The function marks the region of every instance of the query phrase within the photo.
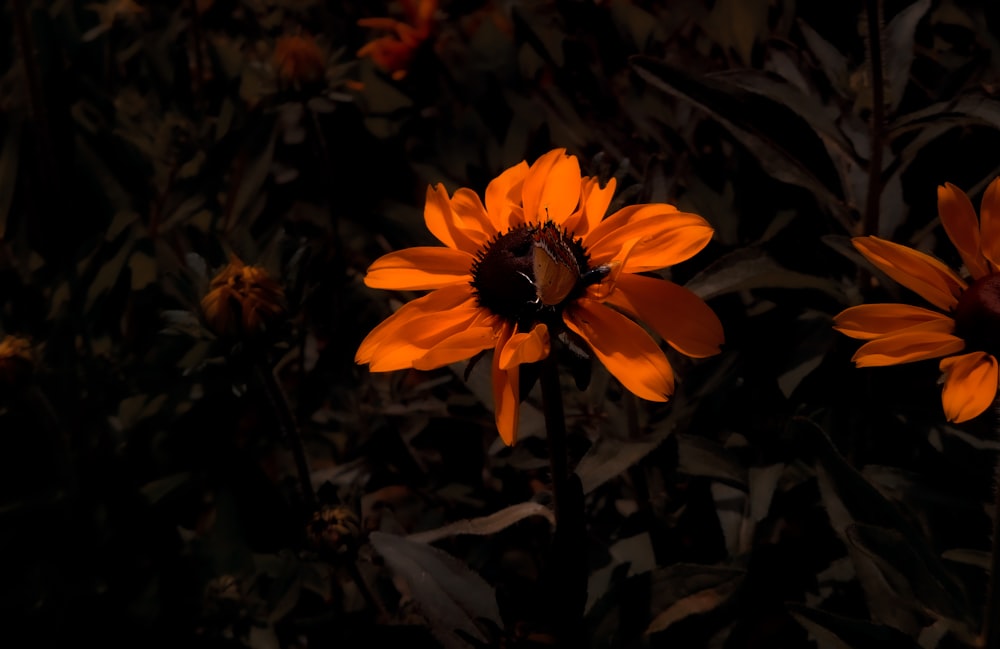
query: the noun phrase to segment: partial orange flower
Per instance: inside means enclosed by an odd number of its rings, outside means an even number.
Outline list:
[[[326,67],[326,56],[323,51],[312,36],[305,34],[283,36],[277,39],[273,54],[273,63],[279,78],[288,83],[304,83],[318,80],[323,77]]]
[[[15,335],[7,335],[0,342],[0,386],[13,387],[27,380],[34,371],[37,362],[35,350],[29,338]]]
[[[1000,351],[1000,181],[999,177],[988,186],[982,201],[979,219],[967,195],[952,184],[938,187],[938,210],[945,231],[957,249],[971,278],[971,284],[937,259],[919,251],[872,236],[853,238],[855,248],[886,275],[925,298],[936,310],[901,304],[873,304],[850,307],[835,317],[834,328],[851,337],[869,341],[859,348],[852,359],[859,367],[882,366],[943,357],[938,366],[943,374],[942,402],[947,420],[954,422],[966,421],[984,412],[996,397],[998,382],[998,355]]]
[[[430,37],[434,23],[434,16],[438,6],[438,0],[401,0],[406,17],[406,22],[400,21],[390,18],[368,18],[359,20],[358,25],[388,32],[387,34],[371,41],[358,50],[357,57],[369,57],[381,68],[397,80],[405,77],[412,59],[418,48]]]
[[[525,161],[504,171],[487,186],[483,202],[476,193],[463,187],[450,196],[442,184],[428,188],[424,213],[426,226],[445,247],[416,247],[387,254],[371,264],[364,281],[371,288],[433,291],[407,304],[374,329],[361,344],[355,360],[377,372],[410,368],[428,370],[473,357],[483,350],[493,349],[492,375],[496,423],[501,437],[509,446],[517,440],[519,413],[519,365],[547,358],[552,335],[588,348],[627,389],[646,400],[666,401],[675,390],[672,367],[657,342],[633,318],[640,319],[676,350],[694,358],[717,354],[723,341],[722,325],[712,310],[695,294],[672,282],[640,274],[685,261],[706,246],[714,231],[704,219],[664,203],[627,206],[604,219],[615,188],[614,178],[602,188],[597,178],[581,176],[578,159],[559,148],[540,157],[532,166]]]
[[[245,264],[233,254],[230,263],[211,280],[209,292],[202,299],[201,306],[206,322],[211,330],[218,335],[260,334],[279,316],[284,313],[284,293],[280,284],[270,277],[263,268]]]

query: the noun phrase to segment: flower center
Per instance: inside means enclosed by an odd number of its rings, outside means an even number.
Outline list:
[[[966,341],[968,351],[978,350],[987,352],[995,356],[1000,356],[1000,272],[979,278],[962,294],[954,313],[954,317],[956,324],[955,333]]]
[[[554,324],[559,321],[558,314],[563,305],[580,296],[587,286],[598,283],[609,274],[608,266],[589,267],[589,257],[581,241],[549,220],[541,225],[522,225],[496,235],[477,255],[472,270],[472,285],[480,305],[500,316],[527,326],[538,321]]]

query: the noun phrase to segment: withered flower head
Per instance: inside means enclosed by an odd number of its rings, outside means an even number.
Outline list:
[[[30,340],[24,337],[9,335],[0,340],[0,385],[11,387],[24,382],[30,377],[36,366],[36,354]]]
[[[315,513],[307,528],[307,534],[310,544],[318,551],[335,555],[345,554],[356,548],[361,535],[361,529],[359,520],[353,509],[344,505],[324,506]]]
[[[258,266],[246,265],[236,256],[232,254],[230,263],[211,280],[210,289],[200,303],[208,327],[218,335],[236,335],[243,334],[251,336],[262,333],[273,321],[284,313],[284,293],[280,284],[270,277],[264,269]]]
[[[279,79],[287,83],[303,83],[316,81],[322,78],[325,72],[326,62],[326,56],[313,37],[307,34],[288,35],[278,38],[273,52],[273,65],[277,72]]]

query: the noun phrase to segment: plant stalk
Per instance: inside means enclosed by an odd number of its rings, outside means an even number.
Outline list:
[[[1000,649],[1000,457],[998,457],[994,473],[993,487],[994,495],[993,528],[992,527],[990,566],[988,575],[987,596],[980,638],[980,646],[986,649]],[[995,429],[998,437],[1000,437],[1000,392],[994,402]]]

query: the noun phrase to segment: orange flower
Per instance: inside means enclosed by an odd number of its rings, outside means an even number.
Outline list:
[[[399,21],[389,18],[370,18],[358,20],[358,25],[390,32],[368,43],[358,50],[357,57],[369,57],[381,68],[397,80],[402,79],[406,74],[410,63],[418,47],[430,37],[438,4],[437,0],[401,0],[408,22]]]
[[[200,302],[208,327],[218,335],[233,335],[242,333],[250,335],[262,333],[273,320],[283,313],[284,292],[280,285],[268,276],[267,272],[261,267],[246,265],[233,254],[229,264],[212,279],[209,291]]]
[[[273,55],[273,63],[279,77],[284,81],[292,83],[301,83],[318,80],[324,76],[326,64],[326,56],[311,35],[296,35],[283,36],[277,39]]]
[[[36,365],[36,354],[29,338],[13,335],[7,335],[0,342],[0,385],[11,387],[18,385],[28,379],[33,372]]]
[[[1000,182],[999,177],[989,185],[982,200],[980,220],[968,197],[954,185],[946,184],[938,188],[938,210],[946,233],[957,249],[972,280],[970,284],[937,259],[916,250],[872,236],[854,238],[852,243],[869,261],[891,278],[915,292],[932,304],[937,310],[901,304],[874,304],[851,307],[836,315],[834,328],[851,337],[869,341],[860,347],[852,358],[858,367],[883,366],[942,357],[939,366],[943,374],[942,402],[947,419],[953,422],[966,421],[984,412],[993,401],[997,393],[1000,345]]]
[[[496,422],[502,439],[510,446],[518,437],[519,366],[548,357],[551,334],[570,339],[591,351],[628,390],[645,399],[665,402],[675,389],[672,367],[655,339],[627,316],[643,320],[673,348],[693,358],[717,354],[723,341],[722,326],[714,312],[695,294],[671,282],[639,274],[669,266],[690,258],[708,243],[714,231],[701,216],[681,212],[667,203],[629,206],[603,219],[615,189],[614,179],[602,188],[595,177],[582,177],[577,159],[558,148],[529,165],[524,161],[502,173],[487,186],[484,203],[474,191],[462,187],[450,197],[442,184],[428,188],[424,216],[427,227],[446,247],[417,247],[386,254],[371,265],[364,280],[369,287],[396,290],[433,290],[430,294],[408,303],[373,330],[361,344],[355,360],[379,372],[409,368],[429,370],[471,357],[484,350],[493,348],[492,375]]]

